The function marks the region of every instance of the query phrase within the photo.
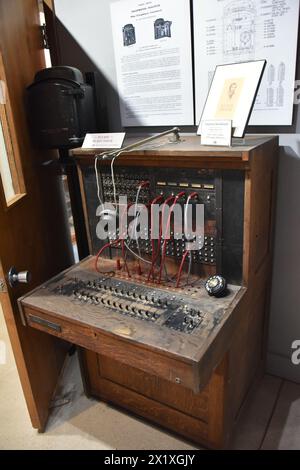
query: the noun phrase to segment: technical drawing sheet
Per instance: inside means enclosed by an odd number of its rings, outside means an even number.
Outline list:
[[[194,121],[193,90],[190,7],[190,1],[182,0],[122,0],[111,4],[111,16],[118,87],[120,98],[120,109],[123,126],[193,125]]]
[[[288,125],[292,124],[295,76],[299,14],[299,0],[194,0],[195,77],[196,107],[196,121],[200,121],[201,116],[213,74],[217,65],[253,60],[266,59],[267,64],[250,121],[249,125]]]

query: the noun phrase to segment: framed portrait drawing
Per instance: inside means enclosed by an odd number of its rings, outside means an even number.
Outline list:
[[[243,62],[231,64],[220,65],[216,67],[215,71],[201,117],[197,134],[201,135],[202,120],[231,120],[233,129],[233,137],[243,137],[250,118],[260,84],[266,64],[266,60],[257,60],[255,61]]]

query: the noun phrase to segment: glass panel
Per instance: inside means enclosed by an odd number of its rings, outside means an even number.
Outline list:
[[[7,149],[3,131],[2,120],[0,122],[0,172],[3,185],[4,192],[7,203],[16,196],[15,189],[14,191],[12,176],[8,156],[8,149]]]
[[[21,165],[18,146],[15,131],[9,97],[3,61],[1,53],[0,54],[0,175],[4,194],[7,206],[10,206],[24,195],[25,188],[21,169]]]
[[[43,0],[39,0],[40,18],[40,22],[41,26],[46,26],[46,19],[44,9],[44,4]],[[50,49],[48,49],[44,48],[43,51],[44,51],[46,66],[48,68],[52,67],[51,57],[50,53]],[[46,3],[46,8],[52,8],[47,5]]]

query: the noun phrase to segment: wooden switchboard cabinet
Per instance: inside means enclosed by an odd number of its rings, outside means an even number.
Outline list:
[[[133,203],[139,181],[148,181],[148,186],[142,196],[146,204],[160,195],[165,199],[180,191],[188,195],[195,191],[205,207],[205,243],[200,253],[194,253],[190,284],[186,273],[178,289],[173,283],[182,258],[184,242],[170,242],[166,265],[169,275],[158,284],[157,279],[148,278],[149,265],[140,266],[135,257],[128,256],[129,273],[125,269],[119,246],[112,243],[106,257],[101,261],[101,274],[94,269],[96,254],[102,246],[96,235],[98,204],[94,167],[96,151],[75,150],[73,154],[77,162],[91,256],[21,299],[19,303],[24,324],[76,344],[80,347],[81,368],[87,394],[114,404],[202,445],[212,448],[223,448],[229,445],[232,431],[242,405],[253,382],[263,371],[268,321],[278,146],[278,137],[248,136],[243,144],[229,148],[212,148],[200,146],[196,137],[186,137],[177,144],[166,144],[154,149],[137,150],[120,156],[115,165],[115,182],[118,195],[125,192]],[[228,283],[228,294],[220,298],[209,297],[204,287],[205,280],[216,273],[224,276]],[[101,167],[101,195],[104,201],[114,202],[109,162],[103,161]],[[151,264],[151,244],[144,239],[140,247],[144,258]]]

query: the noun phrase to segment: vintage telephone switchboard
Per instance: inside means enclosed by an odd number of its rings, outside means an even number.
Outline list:
[[[200,146],[197,137],[187,137],[177,144],[166,143],[158,148],[134,151],[120,155],[115,164],[113,182],[110,161],[102,161],[98,168],[99,195],[95,175],[95,151],[74,150],[73,154],[77,161],[90,253],[89,257],[45,284],[20,300],[20,308],[24,324],[79,345],[81,368],[87,394],[115,404],[201,444],[215,449],[227,446],[240,408],[254,379],[263,369],[265,335],[272,257],[272,237],[278,142],[278,138],[250,136],[242,146],[217,149]],[[109,233],[106,241],[98,240],[96,229],[99,219],[99,198],[114,205],[116,196],[127,194],[128,207],[136,204],[138,187],[140,200],[151,212],[151,202],[158,200],[170,206],[178,194],[178,203],[184,205],[190,195],[204,206],[204,231],[198,248],[186,255],[186,236],[177,237],[179,230],[170,218],[170,236],[151,242],[151,217],[142,239],[121,241],[118,229]]]

